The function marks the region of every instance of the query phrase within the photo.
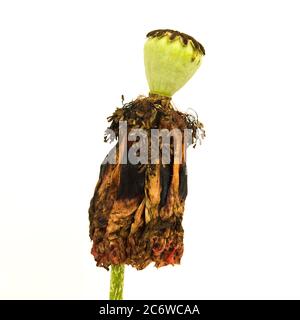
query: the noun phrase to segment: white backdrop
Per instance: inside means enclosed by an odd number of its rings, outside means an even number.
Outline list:
[[[1,1],[0,12],[0,298],[31,299],[105,299],[108,293],[109,273],[96,267],[90,252],[91,245],[88,235],[88,207],[98,175],[99,165],[111,146],[103,143],[103,133],[107,125],[106,119],[121,102],[121,93],[127,101],[148,92],[143,65],[143,47],[146,33],[154,29],[169,28],[191,34],[205,46],[207,54],[197,75],[174,96],[175,105],[183,111],[191,108],[197,111],[207,130],[207,138],[203,145],[188,153],[189,191],[184,219],[185,237],[185,253],[180,266],[157,269],[152,266],[143,271],[126,268],[125,299],[225,299],[300,298],[300,232],[300,198],[299,107],[300,53],[299,34],[300,26],[298,1],[198,1],[70,1],[47,1]]]

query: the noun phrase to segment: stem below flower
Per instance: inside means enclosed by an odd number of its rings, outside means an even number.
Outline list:
[[[123,300],[123,296],[124,276],[124,271],[125,267],[123,263],[119,265],[111,265],[111,270],[110,289],[110,300]]]

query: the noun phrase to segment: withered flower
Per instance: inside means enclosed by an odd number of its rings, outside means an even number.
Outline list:
[[[105,141],[117,139],[116,146],[102,163],[98,182],[89,208],[90,230],[90,237],[93,242],[92,253],[99,267],[112,268],[110,299],[122,299],[124,264],[131,265],[139,270],[143,269],[152,262],[158,267],[179,264],[183,253],[183,232],[182,221],[187,190],[186,147],[191,144],[195,145],[205,134],[202,123],[195,117],[177,110],[172,106],[171,98],[192,76],[198,68],[205,53],[202,45],[193,38],[180,32],[169,30],[156,30],[149,33],[144,49],[145,67],[150,93],[148,97],[142,96],[118,109],[108,118],[110,126],[105,137]],[[129,136],[134,132],[138,132],[142,131],[143,135],[138,135],[139,141],[134,141]],[[124,135],[120,133],[120,123],[126,123],[127,131]],[[137,161],[131,162],[130,155],[134,151]],[[163,138],[162,132],[167,132],[167,139]],[[164,161],[166,152],[168,161]]]

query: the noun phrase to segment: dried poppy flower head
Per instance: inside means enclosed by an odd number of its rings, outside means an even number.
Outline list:
[[[171,103],[171,96],[191,78],[198,68],[205,53],[202,45],[193,38],[183,33],[170,30],[156,30],[149,33],[144,49],[145,67],[150,93],[148,97],[141,96],[117,109],[109,118],[110,126],[104,141],[116,139],[117,141],[114,151],[116,163],[109,163],[109,154],[101,166],[100,175],[89,207],[90,236],[93,243],[92,252],[98,266],[107,268],[111,265],[129,264],[138,269],[143,269],[152,262],[158,267],[179,264],[183,253],[183,232],[182,222],[185,199],[187,195],[186,149],[189,144],[194,144],[205,135],[202,123],[196,118],[188,114],[176,110]],[[138,161],[132,163],[129,158],[135,143],[129,137],[137,129],[142,131],[144,135],[139,141],[139,148],[135,148]],[[153,129],[171,132],[168,139],[164,140],[160,135],[153,140]],[[121,122],[125,122],[128,130],[121,138],[119,127]],[[163,155],[165,150],[169,150],[169,162],[164,162]],[[186,142],[185,135],[187,129],[190,133],[190,139]],[[149,161],[142,161],[142,155]],[[155,157],[152,150],[156,150]]]

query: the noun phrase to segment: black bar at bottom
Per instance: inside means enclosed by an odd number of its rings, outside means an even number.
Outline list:
[[[126,301],[66,300],[14,300],[2,300],[0,303],[0,312],[2,316],[9,315],[9,318],[18,319],[43,319],[43,317],[57,319],[65,316],[67,320],[71,317],[77,318],[82,316],[85,319],[144,319],[148,318],[167,319],[177,318],[182,319],[208,319],[212,317],[229,317],[229,319],[242,319],[246,317],[253,317],[253,319],[264,316],[268,317],[277,316],[281,316],[285,318],[290,315],[296,316],[299,311],[299,300],[197,300],[140,300],[136,301],[130,300]]]

